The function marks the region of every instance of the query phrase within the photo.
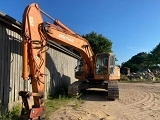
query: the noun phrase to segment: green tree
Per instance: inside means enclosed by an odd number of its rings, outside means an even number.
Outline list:
[[[83,37],[87,40],[88,40],[91,46],[94,53],[94,54],[106,52],[112,52],[111,48],[112,50],[112,42],[101,34],[97,34],[96,32],[91,32],[91,33],[84,35],[81,36]]]
[[[159,64],[160,66],[160,42],[151,52],[151,59],[154,65],[158,66]]]
[[[146,68],[148,65],[149,61],[148,57],[149,59],[148,55],[150,55],[145,52],[140,52],[142,53],[138,53],[138,54],[134,56],[126,62],[122,63],[122,67],[121,65],[122,69],[124,67],[129,67],[131,71],[132,72],[136,72],[141,69]]]
[[[154,69],[160,69],[160,42],[151,52],[147,54],[146,52],[142,52],[137,54],[137,55],[134,56],[126,62],[122,63],[121,68],[125,67],[129,67],[131,71],[132,72],[136,72],[141,69],[145,68]]]

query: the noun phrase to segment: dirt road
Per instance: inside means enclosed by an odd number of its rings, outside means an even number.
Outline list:
[[[160,84],[158,83],[151,84],[139,83],[119,83],[120,92],[120,96],[119,100],[112,101],[108,101],[106,97],[107,92],[103,90],[90,90],[85,93],[82,97],[81,99],[84,99],[86,102],[80,106],[81,107],[75,109],[72,104],[70,104],[66,107],[62,108],[59,110],[55,112],[50,116],[50,120],[160,120]]]

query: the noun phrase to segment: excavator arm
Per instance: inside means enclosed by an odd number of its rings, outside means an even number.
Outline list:
[[[21,115],[22,119],[39,119],[39,117],[41,114],[44,108],[44,82],[45,84],[44,80],[45,74],[44,75],[45,67],[45,62],[46,40],[46,36],[42,34],[41,35],[40,25],[43,21],[39,11],[37,9],[38,6],[36,4],[32,4],[32,5],[26,7],[26,8],[23,15],[22,28],[22,36],[23,40],[22,44],[23,52],[22,59],[23,57],[23,70],[22,75],[24,82],[24,91],[20,91],[19,94],[22,98],[23,102],[23,106],[22,113]],[[31,79],[32,88],[32,92],[29,92],[27,88],[28,80],[29,79]],[[30,101],[30,97],[33,96],[34,105],[32,106]],[[36,15],[36,17],[35,18],[31,17],[33,16]]]
[[[69,46],[73,48],[79,52],[82,57],[83,66],[82,67],[84,70],[84,77],[85,77],[90,74],[94,70],[93,61],[93,53],[91,48],[87,40],[76,34],[64,25],[59,21],[52,18],[47,14],[39,8],[37,4],[34,3],[28,6],[27,6],[25,10],[23,15],[22,26],[22,36],[23,40],[22,44],[23,48],[23,70],[22,75],[24,82],[24,90],[19,92],[19,94],[22,98],[23,103],[23,107],[21,115],[22,119],[39,119],[40,116],[44,109],[44,89],[45,83],[44,79],[45,75],[44,70],[45,72],[45,55],[46,51],[47,39],[52,40],[62,45]],[[54,20],[54,24],[44,22],[41,14],[44,14],[53,20]],[[31,79],[32,88],[32,92],[29,92],[27,88],[28,80],[29,79]],[[30,98],[32,95],[34,103],[33,106],[31,105]]]

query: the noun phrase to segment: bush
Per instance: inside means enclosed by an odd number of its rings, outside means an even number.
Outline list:
[[[121,73],[121,77],[120,80],[123,81],[130,81],[130,80],[127,75],[122,75]]]
[[[20,120],[20,115],[21,107],[20,106],[22,105],[16,104],[18,105],[14,105],[11,110],[7,110],[7,109],[3,111],[0,111],[0,120]],[[1,105],[0,104],[0,106],[1,106]]]

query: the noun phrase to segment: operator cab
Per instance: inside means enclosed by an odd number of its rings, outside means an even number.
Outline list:
[[[96,65],[95,67],[96,71],[95,69],[96,75],[106,75],[108,72],[108,54],[99,54],[101,55],[97,55],[96,60],[95,66]]]
[[[112,74],[114,73],[115,62],[115,58],[114,54],[110,53],[105,53],[101,54],[98,54],[95,59],[95,75],[98,76],[102,76]]]

